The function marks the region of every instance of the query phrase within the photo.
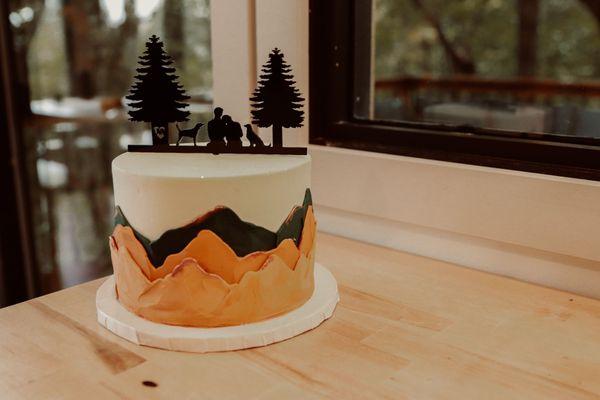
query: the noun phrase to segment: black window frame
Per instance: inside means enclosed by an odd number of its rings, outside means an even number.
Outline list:
[[[368,78],[365,73],[364,57],[357,53],[355,43],[366,42],[360,33],[366,31],[360,20],[371,21],[371,0],[310,0],[309,56],[310,96],[310,143],[314,144],[452,162],[600,181],[600,139],[539,133],[497,130],[465,125],[453,125],[430,123],[383,121],[362,119],[354,116],[354,84]]]

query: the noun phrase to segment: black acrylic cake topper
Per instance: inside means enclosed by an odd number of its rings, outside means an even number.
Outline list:
[[[139,60],[140,67],[136,69],[138,73],[126,99],[131,100],[129,106],[135,110],[129,110],[130,120],[135,121],[151,122],[153,144],[168,144],[168,123],[187,121],[190,113],[183,110],[189,106],[185,101],[189,99],[175,74],[175,68],[171,67],[172,61],[163,48],[163,44],[157,36],[153,35],[146,43],[146,50]]]
[[[240,122],[235,121],[228,115],[223,115],[224,110],[220,107],[214,108],[214,118],[207,123],[209,141],[206,145],[196,146],[196,139],[199,129],[205,124],[197,123],[193,128],[183,129],[176,122],[187,121],[190,113],[184,110],[189,105],[184,102],[189,99],[175,74],[171,59],[163,49],[163,44],[157,36],[153,35],[146,44],[146,50],[140,58],[138,72],[127,99],[133,101],[128,105],[134,110],[128,111],[132,121],[151,122],[153,145],[129,145],[128,151],[141,152],[212,153],[261,154],[290,154],[303,155],[308,153],[306,147],[283,147],[282,128],[300,128],[304,119],[303,104],[304,99],[295,85],[290,66],[284,61],[282,52],[275,47],[269,55],[269,59],[263,67],[257,87],[251,98],[253,123],[260,127],[272,127],[273,136],[271,145],[266,145],[254,131],[251,124],[244,125],[249,145],[244,147],[241,140],[244,135]],[[168,123],[175,123],[179,137],[175,145],[169,145]],[[184,137],[192,138],[195,146],[178,146]]]
[[[304,99],[296,87],[291,73],[291,67],[283,60],[284,54],[276,47],[270,52],[268,62],[263,66],[258,85],[251,100],[253,109],[251,112],[253,117],[253,123],[261,127],[267,127],[272,126],[273,147],[278,148],[283,147],[282,128],[294,128],[301,127],[304,119],[304,114],[302,107]]]

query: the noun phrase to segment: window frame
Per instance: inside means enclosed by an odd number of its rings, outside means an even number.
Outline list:
[[[354,82],[364,78],[365,66],[353,61],[364,59],[355,50],[355,41],[366,42],[355,36],[357,30],[364,32],[365,28],[354,17],[358,11],[364,20],[370,20],[371,0],[332,0],[326,1],[310,0],[309,40],[310,58],[309,72],[310,80],[310,143],[314,144],[452,162],[600,181],[600,138],[578,137],[517,131],[507,131],[464,125],[394,121],[385,121],[361,119],[354,116]]]

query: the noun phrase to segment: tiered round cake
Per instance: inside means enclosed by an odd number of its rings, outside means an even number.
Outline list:
[[[163,324],[200,327],[232,326],[260,321],[283,314],[301,306],[312,296],[314,285],[314,252],[316,227],[310,191],[310,156],[222,154],[130,153],[118,156],[112,163],[116,213],[115,227],[110,239],[110,246],[118,299],[126,309],[146,319]]]

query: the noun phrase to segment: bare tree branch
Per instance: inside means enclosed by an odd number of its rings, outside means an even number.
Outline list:
[[[520,76],[530,77],[535,75],[537,66],[537,51],[538,45],[537,41],[538,37],[537,30],[538,26],[539,6],[539,0],[518,0],[519,27],[518,40],[518,53],[517,57],[518,63],[518,72]]]
[[[437,16],[435,15],[427,8],[422,0],[412,0],[415,7],[421,11],[426,19],[435,30],[442,46],[451,61],[452,67],[455,73],[466,74],[474,74],[476,71],[475,65],[472,59],[465,54],[464,51],[460,51],[450,40],[445,33]]]

